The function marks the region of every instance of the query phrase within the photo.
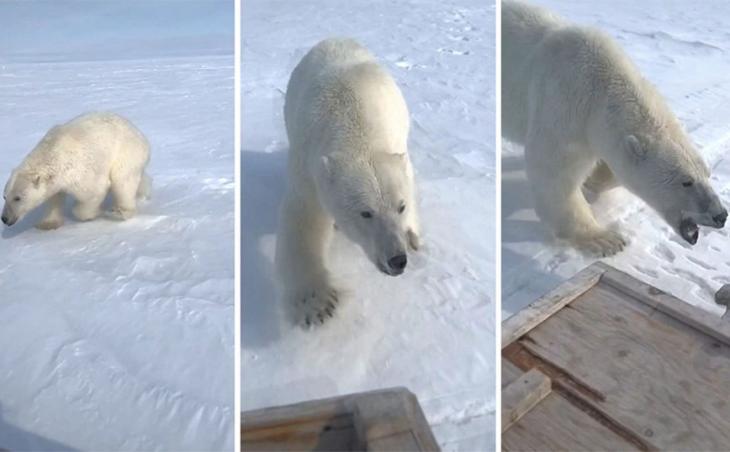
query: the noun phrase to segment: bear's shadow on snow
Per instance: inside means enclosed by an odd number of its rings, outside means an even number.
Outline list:
[[[48,439],[36,434],[11,425],[4,420],[3,415],[2,406],[0,403],[0,451],[13,450],[55,451],[72,451],[76,450],[67,445],[61,443],[57,441]]]
[[[278,209],[285,191],[287,151],[266,152],[242,150],[241,167],[242,212],[241,216],[242,276],[241,301],[242,343],[255,348],[262,347],[279,338],[284,310],[280,307],[275,293],[273,265],[272,258],[262,250],[262,238],[276,235],[278,218]]]
[[[502,243],[514,243],[528,241],[548,242],[550,238],[549,231],[536,219],[532,220],[518,219],[509,219],[510,216],[519,211],[526,210],[534,210],[531,191],[525,175],[525,165],[523,156],[502,156],[502,178],[501,182],[502,202]]]
[[[502,252],[502,268],[509,272],[510,269],[519,268],[520,274],[534,275],[547,290],[558,285],[561,279],[537,265],[535,261],[504,246],[506,244],[524,242],[534,242],[547,244],[552,240],[551,233],[536,219],[509,219],[514,213],[526,210],[535,210],[530,187],[526,178],[524,158],[522,155],[502,156]],[[511,299],[503,305],[503,309],[514,314],[534,300],[523,300]]]

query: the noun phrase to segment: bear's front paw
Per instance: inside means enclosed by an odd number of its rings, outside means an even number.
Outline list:
[[[607,257],[612,256],[623,250],[629,243],[619,232],[610,230],[603,230],[592,234],[580,237],[574,240],[576,247],[585,253],[596,256]]]
[[[61,219],[50,219],[44,220],[40,222],[35,225],[36,228],[42,230],[53,230],[58,228],[63,225],[64,221],[61,217]]]
[[[295,321],[304,327],[308,327],[322,325],[328,319],[333,317],[335,309],[340,299],[340,294],[338,290],[326,283],[315,284],[308,288],[298,291],[296,295],[290,296],[290,300],[295,306],[296,317]]]

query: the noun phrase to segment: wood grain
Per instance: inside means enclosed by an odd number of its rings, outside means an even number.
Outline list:
[[[730,346],[730,325],[721,318],[686,303],[669,294],[635,279],[627,274],[615,269],[611,269],[604,274],[601,283],[609,285],[615,289],[672,317]]]
[[[506,387],[502,389],[502,431],[504,432],[509,428],[551,392],[551,384],[550,379],[537,369],[532,369],[515,380]]]
[[[388,389],[306,402],[285,406],[268,408],[242,413],[241,448],[247,451],[293,450],[304,451],[394,450],[403,451],[439,451],[439,447],[433,435],[415,396],[405,388]]]
[[[502,341],[501,345],[503,349],[511,343],[516,340],[567,305],[582,295],[599,281],[606,268],[602,266],[593,265],[586,268],[567,281],[502,323]]]
[[[724,450],[730,442],[729,404],[726,397],[730,372],[730,347],[723,343],[641,301],[627,297],[626,291],[619,291],[606,284],[600,284],[575,303],[571,304],[531,331],[528,340],[520,341],[523,346],[542,358],[574,373],[575,377],[606,397],[603,402],[591,401],[594,407],[657,448],[679,450]]]
[[[512,451],[633,451],[638,449],[634,446],[599,423],[555,392],[552,392],[535,407],[527,413],[515,424],[502,435],[502,444],[503,450]]]

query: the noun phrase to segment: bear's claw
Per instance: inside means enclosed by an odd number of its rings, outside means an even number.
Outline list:
[[[298,298],[299,320],[308,328],[317,325],[322,325],[329,318],[333,318],[336,306],[339,301],[339,295],[336,289],[324,285],[324,289],[318,289],[305,291],[306,295]]]

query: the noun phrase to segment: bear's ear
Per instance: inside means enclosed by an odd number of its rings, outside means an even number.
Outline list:
[[[629,135],[624,138],[624,146],[627,152],[635,159],[639,161],[644,159],[646,154],[646,150],[642,146],[638,139],[633,135]]]
[[[30,176],[30,178],[33,184],[37,189],[43,184],[49,184],[54,181],[54,176],[51,174],[41,174],[35,173]]]

